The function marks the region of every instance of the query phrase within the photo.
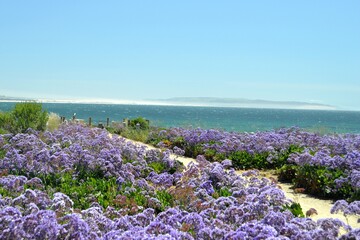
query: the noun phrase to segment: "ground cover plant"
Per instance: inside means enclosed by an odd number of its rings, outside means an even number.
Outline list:
[[[292,203],[286,199],[283,192],[271,180],[260,177],[257,170],[248,171],[240,175],[236,174],[231,160],[210,163],[204,156],[200,156],[185,170],[181,163],[170,157],[170,151],[148,150],[142,146],[135,145],[123,138],[110,137],[107,131],[80,125],[64,124],[53,132],[40,132],[29,129],[25,133],[0,135],[0,239],[356,239],[360,233],[359,229],[353,229],[337,219],[321,219],[316,222],[308,218],[302,218],[299,209],[291,207]],[[342,201],[334,205],[333,212],[341,211],[345,214],[359,214],[359,201],[350,202]],[[346,233],[340,236],[340,229]],[[180,148],[176,152],[182,153]]]
[[[153,131],[148,139],[148,143],[167,149],[171,149],[175,152],[183,151],[185,156],[192,157],[203,155],[211,162],[220,162],[226,159],[231,159],[235,169],[277,169],[281,181],[293,182],[295,188],[303,188],[305,192],[321,197],[336,199],[360,200],[360,135],[352,135],[348,134],[342,135],[322,135],[302,131],[298,128],[282,129],[275,131],[248,133],[233,133],[216,130],[172,128],[159,131]]]

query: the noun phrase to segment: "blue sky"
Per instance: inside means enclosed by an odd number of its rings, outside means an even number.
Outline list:
[[[360,1],[324,1],[290,1],[286,0],[270,1],[186,1],[90,1],[71,0],[59,1],[0,1],[0,95],[57,98],[153,99],[176,97],[220,97],[315,102],[334,105],[342,109],[360,109]]]

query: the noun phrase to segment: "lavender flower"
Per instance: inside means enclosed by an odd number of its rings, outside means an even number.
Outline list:
[[[206,190],[207,194],[212,195],[215,191],[213,187],[212,182],[213,181],[209,180],[205,182],[200,185],[200,187]]]
[[[183,156],[185,153],[186,152],[182,149],[176,146],[173,148],[173,150],[176,155]]]
[[[55,132],[38,133],[33,131],[24,134],[0,136],[0,148],[6,150],[6,155],[0,162],[0,170],[7,170],[11,173],[23,173],[27,176],[1,175],[0,184],[3,194],[0,198],[0,239],[314,239],[356,239],[359,235],[359,231],[351,229],[341,222],[333,219],[325,219],[315,222],[311,219],[295,218],[289,211],[281,212],[284,204],[288,202],[281,190],[268,180],[260,176],[256,169],[238,176],[232,168],[232,161],[226,159],[220,163],[210,163],[202,154],[185,171],[172,157],[169,151],[148,150],[116,136],[110,138],[107,132],[99,129],[70,124],[64,124]],[[161,137],[172,142],[179,138],[183,139],[189,149],[198,145],[205,150],[213,150],[225,156],[231,152],[244,151],[250,154],[264,154],[270,164],[286,153],[291,145],[302,147],[303,151],[290,155],[288,161],[295,164],[326,167],[328,169],[341,169],[344,174],[334,182],[339,186],[351,186],[356,192],[359,188],[357,175],[359,171],[360,137],[355,135],[324,136],[303,132],[298,129],[283,129],[276,131],[252,133],[228,133],[216,130],[186,129],[177,128],[163,131]],[[93,202],[88,209],[74,209],[73,200],[63,193],[55,193],[53,199],[49,198],[45,182],[31,176],[39,174],[60,174],[67,172],[77,175],[76,170],[80,166],[86,171],[101,170],[105,177],[113,177],[117,179],[118,191],[122,191],[125,183],[129,183],[130,187],[125,188],[125,195],[132,196],[138,194],[146,199],[144,206],[137,206],[136,201],[124,196],[124,207],[118,209],[111,205],[105,209],[99,203]],[[359,201],[352,202],[338,201],[333,207],[332,212],[342,212],[346,215],[359,215]],[[156,192],[165,189],[172,199],[167,204],[171,204],[163,213],[165,199],[159,199]],[[165,168],[159,173],[153,172],[150,163],[159,163]],[[339,227],[349,231],[343,236],[339,236]],[[173,148],[174,153],[183,149]],[[219,194],[214,194],[216,188]]]

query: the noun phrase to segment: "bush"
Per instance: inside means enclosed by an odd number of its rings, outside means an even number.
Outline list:
[[[0,114],[0,128],[15,134],[18,133],[23,133],[29,128],[40,131],[44,131],[46,129],[46,125],[48,118],[48,113],[42,110],[42,104],[34,102],[25,102],[21,103],[17,103],[14,108],[11,112],[3,113]]]
[[[256,153],[252,154],[246,151],[235,151],[237,152],[233,152],[228,155],[228,159],[232,160],[233,164],[236,169],[249,169],[253,168],[262,169],[271,169],[272,164],[267,161],[268,153]]]
[[[14,124],[13,118],[11,116],[10,112],[0,112],[0,132],[1,134],[9,132],[12,127]]]
[[[150,126],[149,127],[149,122],[145,119],[141,117],[137,117],[139,118],[131,119],[130,122],[129,126],[133,128],[136,128],[138,124],[140,126],[138,127],[142,130],[148,130]]]
[[[347,175],[340,169],[330,169],[326,167],[322,166],[314,166],[306,164],[305,165],[296,167],[296,176],[293,180],[296,188],[304,188],[306,193],[312,194],[321,197],[337,199],[342,199],[351,197],[354,193],[349,183],[342,186],[337,186],[336,179],[347,178]]]

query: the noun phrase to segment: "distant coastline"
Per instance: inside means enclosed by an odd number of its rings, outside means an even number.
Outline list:
[[[276,109],[312,110],[341,110],[334,106],[325,104],[290,101],[278,101],[258,100],[254,100],[238,98],[211,98],[207,97],[191,98],[180,98],[158,99],[136,100],[99,99],[53,99],[41,98],[37,99],[33,98],[23,98],[0,96],[0,102],[12,102],[35,101],[43,103],[63,103],[86,104],[111,104],[130,105],[175,106],[211,107],[219,107],[242,108]]]
[[[162,103],[177,104],[181,106],[199,106],[222,107],[249,108],[261,108],[284,109],[288,109],[311,110],[338,110],[335,106],[324,104],[303,102],[289,101],[280,101],[258,100],[260,99],[255,100],[239,98],[218,98],[202,97],[197,98],[179,98],[159,99],[154,101]]]

